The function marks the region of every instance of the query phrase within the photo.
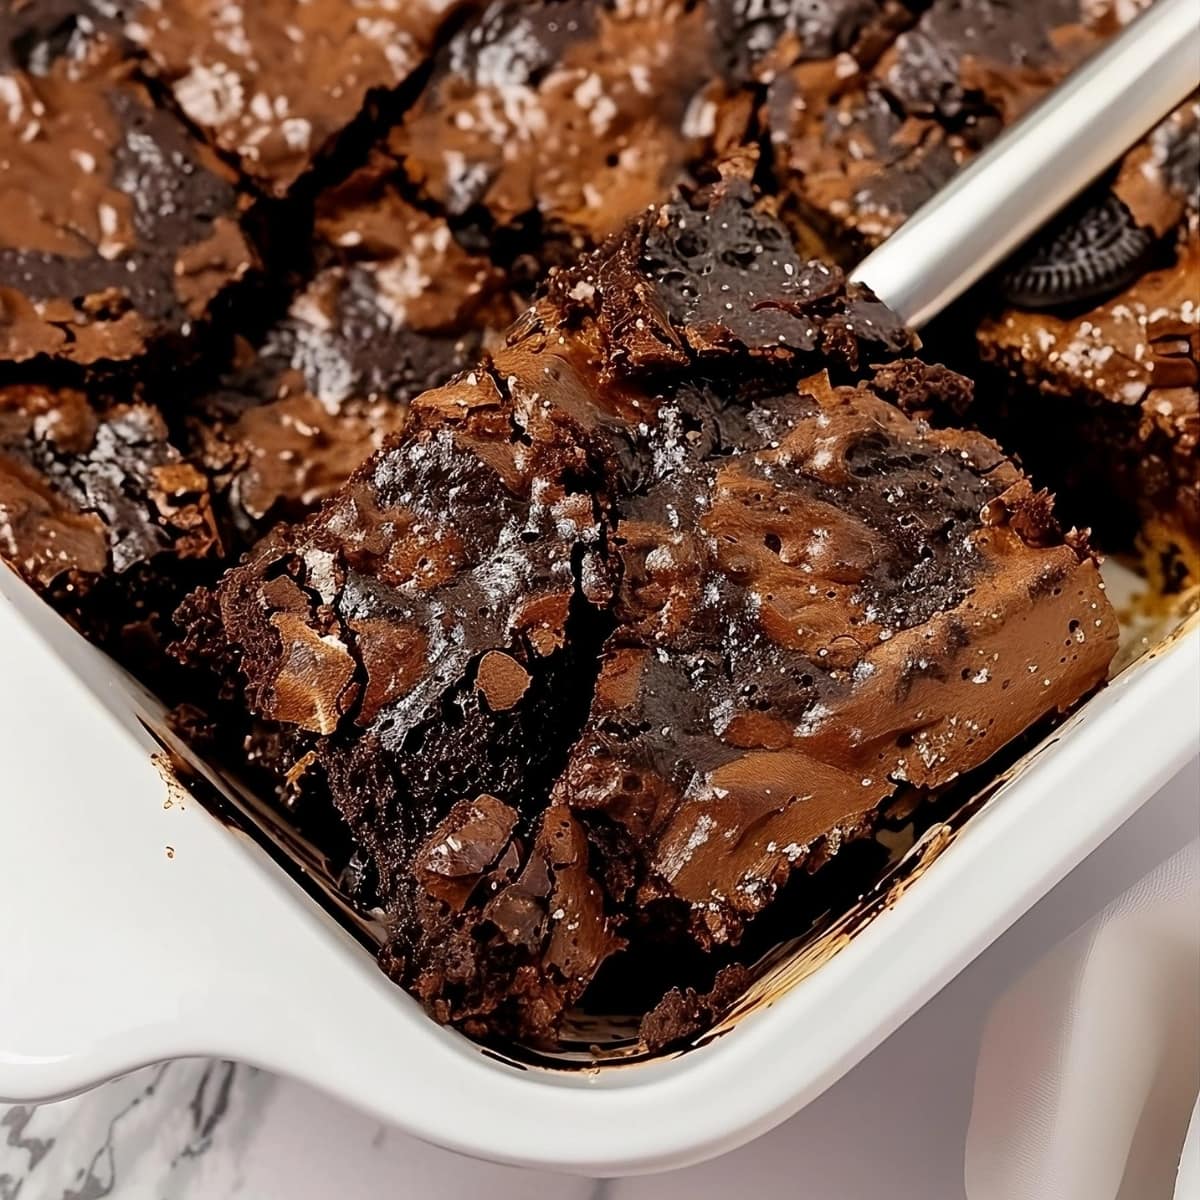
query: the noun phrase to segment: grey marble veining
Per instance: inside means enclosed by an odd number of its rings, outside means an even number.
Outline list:
[[[582,1200],[594,1190],[590,1182],[477,1163],[416,1141],[301,1085],[247,1067],[214,1060],[186,1060],[146,1068],[78,1097],[46,1105],[0,1107],[0,1200],[317,1200],[367,1200],[373,1197],[510,1200]]]
[[[244,1151],[253,1141],[276,1080],[251,1069],[217,1061],[184,1061],[151,1067],[114,1081],[93,1093],[45,1106],[11,1106],[0,1117],[0,1200],[104,1200],[109,1197],[155,1196],[168,1200],[238,1194]]]

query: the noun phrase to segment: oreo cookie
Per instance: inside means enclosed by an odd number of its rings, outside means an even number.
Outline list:
[[[1107,188],[1097,193],[1089,193],[1033,238],[1017,255],[1001,276],[1001,289],[1007,302],[1020,307],[1038,309],[1066,306],[1085,301],[1095,301],[1112,294],[1138,277],[1149,259],[1156,240],[1151,230],[1137,224],[1126,205]]]

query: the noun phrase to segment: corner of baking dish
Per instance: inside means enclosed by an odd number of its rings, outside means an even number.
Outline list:
[[[27,1101],[67,1094],[146,1062],[197,1054],[233,1057],[308,1081],[428,1141],[496,1161],[600,1175],[664,1169],[712,1156],[748,1140],[799,1109],[863,1057],[1121,823],[1195,752],[1200,719],[1200,631],[1192,627],[1117,679],[1050,739],[906,892],[811,974],[766,1002],[728,1033],[687,1054],[633,1067],[568,1073],[516,1068],[433,1023],[377,970],[361,946],[250,841],[164,781],[155,764],[155,702],[6,572],[0,573],[0,1098]]]

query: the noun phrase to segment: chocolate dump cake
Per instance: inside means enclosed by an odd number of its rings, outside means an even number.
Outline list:
[[[1116,631],[1086,539],[1059,529],[1051,506],[985,437],[932,430],[896,405],[965,383],[908,358],[915,341],[873,297],[824,263],[800,261],[781,225],[736,176],[660,208],[554,279],[478,368],[413,401],[408,426],[305,523],[276,530],[214,587],[185,606],[183,658],[220,662],[253,714],[294,732],[290,774],[314,772],[368,857],[374,896],[389,920],[383,964],[439,1017],[477,1034],[547,1041],[603,963],[648,922],[669,921],[704,947],[735,941],[792,870],[813,866],[870,828],[879,806],[902,782],[928,789],[972,768],[1044,714],[1065,709],[1104,678]]]
[[[1060,285],[1061,228],[1008,271],[1009,307],[980,326],[984,387],[940,365],[882,304],[833,265],[889,232],[963,160],[1115,28],[1128,6],[880,0],[557,0],[430,3],[0,0],[0,179],[9,217],[0,230],[0,556],[90,637],[151,681],[224,768],[241,772],[335,861],[344,893],[380,923],[379,963],[438,1019],[480,1038],[554,1047],[576,1007],[599,992],[641,1015],[644,1046],[668,1046],[720,1017],[749,977],[737,959],[799,883],[853,871],[890,807],[918,805],[1040,723],[1055,720],[1102,683],[1117,637],[1087,533],[1094,494],[1037,457],[1027,396],[1056,400],[1036,421],[1074,430],[1085,385],[1048,352],[1085,318],[1114,358],[1126,354],[1121,310],[1139,311],[1152,365],[1121,425],[1144,448],[1135,478],[1097,449],[1090,462],[1144,527],[1191,528],[1186,454],[1194,450],[1194,311],[1182,285],[1196,226],[1173,181],[1191,146],[1187,113],[1136,151],[1090,222],[1108,274],[1051,311],[1029,304]],[[663,966],[622,993],[622,962]],[[1063,487],[1073,528],[1059,520],[1046,480]]]

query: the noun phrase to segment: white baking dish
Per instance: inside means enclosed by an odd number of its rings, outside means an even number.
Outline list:
[[[303,1079],[432,1142],[498,1161],[593,1174],[621,1174],[679,1166],[731,1149],[789,1116],[847,1071],[1037,900],[1196,752],[1200,715],[1200,628],[1170,639],[1102,691],[975,814],[930,866],[814,972],[760,1004],[726,1034],[683,1055],[643,1065],[570,1072],[514,1068],[432,1022],[377,970],[368,952],[253,843],[184,795],[155,765],[156,705],[9,573],[0,569],[0,1099],[29,1101],[61,1096],[146,1062],[195,1054],[231,1057]]]
[[[852,918],[777,964],[724,1034],[684,1054],[642,1064],[569,1071],[517,1067],[438,1026],[379,972],[366,949],[253,841],[191,798],[161,765],[162,713],[154,701],[64,624],[14,576],[0,567],[0,1099],[30,1101],[62,1096],[143,1063],[192,1054],[236,1058],[311,1082],[430,1142],[498,1161],[602,1176],[677,1167],[731,1149],[789,1116],[847,1071],[1047,891],[1196,753],[1200,728],[1200,628],[1180,626],[1116,679],[1022,762],[962,824],[934,826],[909,858],[912,869]],[[995,258],[1113,155],[1088,119],[1102,99],[1136,98],[1146,111],[1105,127],[1130,140],[1194,86],[1192,16],[1187,0],[1161,0],[1141,22],[1140,43],[1121,37],[1043,110],[1041,153],[1083,140],[1091,158],[1040,176],[1037,207],[1011,133],[946,190],[957,197],[924,234],[920,216],[863,266],[864,277],[911,320],[930,307],[905,279],[937,283],[934,307],[981,269],[977,234],[981,211]]]

